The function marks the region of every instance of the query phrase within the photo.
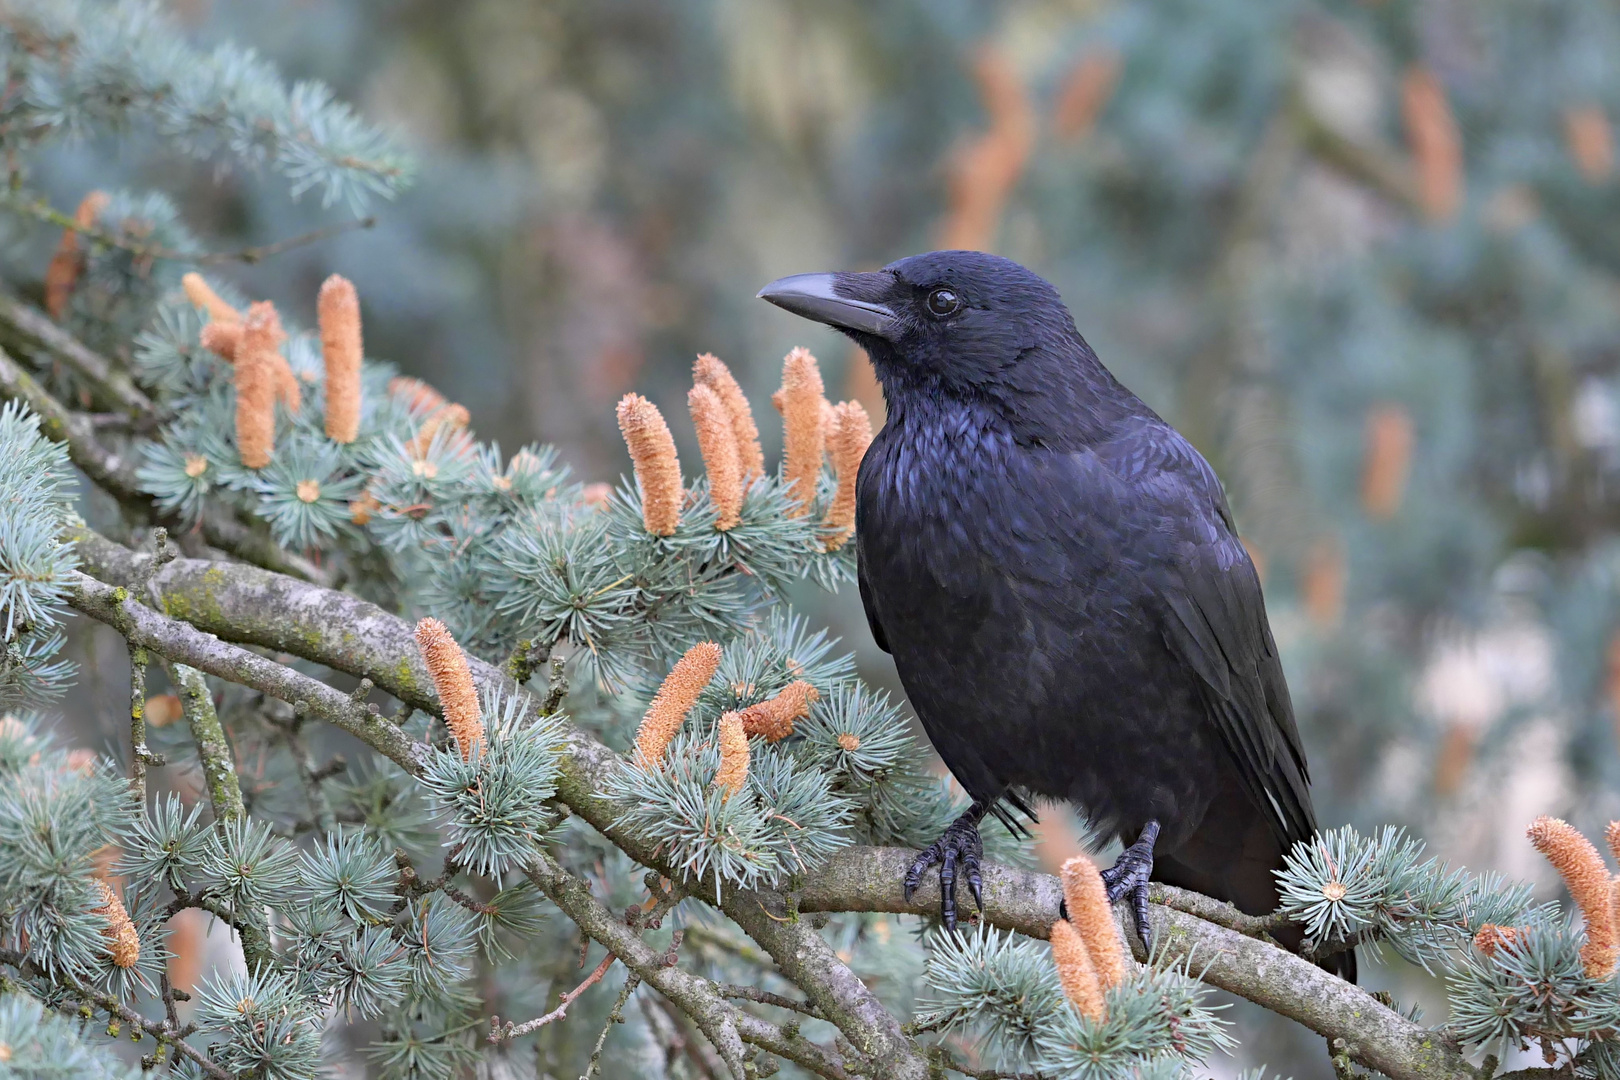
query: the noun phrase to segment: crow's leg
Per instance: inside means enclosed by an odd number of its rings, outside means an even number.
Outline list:
[[[1160,831],[1160,824],[1155,820],[1150,820],[1145,825],[1138,839],[1123,851],[1113,866],[1101,872],[1110,903],[1117,902],[1126,896],[1130,897],[1138,931],[1145,946],[1151,950],[1151,930],[1148,918],[1148,886],[1154,863],[1154,846]]]
[[[983,850],[978,825],[986,811],[985,805],[975,802],[967,811],[948,827],[940,839],[917,857],[909,868],[904,881],[904,896],[909,903],[926,870],[938,864],[941,893],[941,916],[947,930],[954,931],[957,919],[955,886],[959,866],[964,876],[977,906],[982,911],[981,859]]]

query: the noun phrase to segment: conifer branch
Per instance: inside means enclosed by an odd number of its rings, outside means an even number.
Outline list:
[[[136,259],[177,261],[197,265],[213,265],[237,262],[251,265],[270,257],[352,231],[369,229],[375,226],[376,218],[371,216],[334,223],[267,244],[250,246],[229,251],[207,252],[179,250],[142,242],[121,234],[78,222],[75,216],[55,208],[42,198],[28,199],[13,196],[4,200],[5,208],[47,224],[74,231],[92,242],[126,252]]]
[[[307,700],[313,713],[338,724],[414,774],[416,747],[396,728],[375,717],[361,720],[348,696],[208,634],[287,652],[373,682],[410,705],[438,711],[431,680],[417,652],[410,624],[367,602],[253,567],[180,558],[153,573],[152,586],[169,612],[186,614],[189,624],[130,603],[114,604],[112,586],[81,580],[68,601],[106,621],[127,619],[128,634],[162,654],[288,700]],[[1475,1076],[1474,1068],[1439,1036],[1407,1020],[1366,993],[1279,947],[1170,906],[1220,909],[1216,902],[1163,887],[1150,909],[1154,933],[1173,959],[1187,958],[1206,982],[1251,1000],[1330,1038],[1344,1038],[1352,1059],[1398,1080]],[[735,891],[721,906],[865,1055],[894,1062],[887,1075],[901,1075],[921,1057],[895,1021],[798,913],[864,911],[931,915],[938,910],[938,886],[928,881],[907,904],[899,886],[913,853],[893,848],[850,847],[836,853],[789,897],[768,891]],[[615,829],[613,806],[596,793],[621,758],[594,738],[569,726],[563,734],[564,759],[557,796],[641,863],[659,864],[651,845]],[[1048,936],[1062,893],[1056,877],[987,864],[984,869],[985,921],[1043,940]],[[75,532],[82,566],[107,580],[131,580],[151,556],[131,552],[86,530]],[[469,657],[469,667],[480,692],[525,693],[498,668]],[[582,927],[663,992],[621,938],[580,922]],[[548,895],[568,893],[555,866],[544,883],[530,874]],[[572,918],[587,911],[582,901],[558,902]],[[1253,919],[1244,929],[1259,933],[1271,922]]]
[[[85,985],[68,972],[59,970],[48,976],[33,965],[22,952],[0,948],[0,962],[37,977],[46,978],[86,1003],[102,1010],[120,1021],[138,1029],[163,1045],[171,1046],[197,1065],[205,1074],[218,1080],[237,1080],[233,1076],[202,1053],[182,1040],[180,1031],[174,1028],[167,1019],[160,1021],[149,1020],[125,1006],[115,998]]]
[[[20,364],[0,347],[0,399],[20,401],[41,417],[40,432],[51,440],[67,446],[71,460],[89,479],[126,507],[178,528],[180,521],[154,514],[149,497],[140,490],[134,462],[104,446],[97,437],[95,421],[87,414],[65,407]],[[320,584],[330,584],[330,575],[301,556],[280,549],[268,537],[239,522],[207,512],[199,524],[204,541],[212,546],[253,564]]]
[[[67,367],[89,383],[110,408],[140,418],[148,417],[155,411],[154,403],[133,381],[127,373],[119,369],[108,359],[90,348],[54,322],[40,310],[0,288],[0,345],[23,353],[46,357]]]
[[[215,821],[229,821],[242,817],[245,812],[238,777],[232,760],[231,751],[203,673],[196,668],[175,662],[171,667],[179,692],[183,712],[198,750],[209,792]]]

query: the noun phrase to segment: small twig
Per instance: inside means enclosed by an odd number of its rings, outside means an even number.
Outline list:
[[[564,661],[558,657],[552,657],[550,666],[549,679],[550,687],[542,705],[541,714],[546,717],[555,714],[566,697],[569,689],[565,673]]]
[[[816,1019],[824,1019],[824,1014],[812,1004],[795,1000],[750,986],[733,984],[722,984],[717,987],[721,994],[728,998],[773,1006],[795,1012]]]
[[[130,675],[130,713],[132,754],[130,764],[130,779],[140,802],[144,804],[146,796],[146,778],[148,765],[162,766],[165,759],[150,753],[148,747],[145,715],[146,691],[146,675],[149,657],[145,647],[129,642]]]
[[[502,1026],[498,1017],[492,1017],[487,1042],[494,1044],[510,1040],[558,1020],[565,1018],[568,1008],[582,993],[601,979],[618,957],[610,951],[600,963],[584,981],[563,996],[558,1006],[549,1013],[520,1025],[515,1025],[509,1022]]]
[[[95,226],[84,226],[74,217],[51,206],[42,199],[29,200],[14,197],[3,200],[6,207],[41,221],[80,234],[94,243],[124,251],[139,259],[165,260],[204,265],[238,262],[253,264],[280,253],[351,231],[373,228],[377,222],[374,216],[326,226],[273,243],[220,252],[192,252],[143,243]]]
[[[602,1052],[608,1032],[614,1024],[625,1023],[622,1011],[626,1003],[641,981],[637,974],[630,972],[602,1029],[598,1036],[585,1073],[581,1076],[580,1080],[592,1080],[598,1070]]]
[[[0,950],[0,961],[26,973],[50,980],[70,991],[87,1004],[93,1004],[122,1022],[137,1027],[156,1041],[172,1046],[194,1062],[209,1076],[219,1080],[235,1080],[234,1076],[196,1049],[183,1041],[182,1031],[170,1025],[169,1021],[151,1021],[126,1007],[114,997],[84,985],[64,969],[48,975],[30,962],[25,954],[11,950]]]

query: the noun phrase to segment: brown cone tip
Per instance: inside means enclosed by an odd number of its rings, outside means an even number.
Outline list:
[[[730,419],[718,394],[707,386],[696,385],[688,393],[688,404],[709,483],[709,495],[717,513],[715,529],[727,532],[739,523],[744,487],[737,445]]]
[[[717,670],[723,654],[719,644],[705,641],[692,646],[664,679],[643,717],[636,739],[638,753],[643,766],[651,767],[662,761],[665,752]]]
[[[97,879],[96,884],[103,902],[91,911],[105,920],[101,931],[109,941],[114,965],[123,968],[133,967],[139,961],[141,946],[139,935],[122,902],[107,881]]]
[[[626,394],[617,407],[617,419],[632,460],[634,472],[641,489],[643,521],[648,532],[658,536],[670,536],[678,529],[683,491],[680,468],[673,439],[661,413],[652,402],[636,393]]]
[[[389,396],[403,401],[408,411],[415,415],[426,415],[448,404],[447,399],[433,387],[418,378],[404,376],[397,376],[390,379],[387,388]]]
[[[694,364],[693,374],[695,383],[710,388],[718,395],[726,410],[732,426],[745,486],[765,474],[764,458],[758,430],[749,402],[727,365],[711,354],[705,353],[698,356]]]
[[[1481,926],[1473,940],[1475,947],[1485,955],[1494,957],[1498,951],[1505,949],[1512,950],[1517,944],[1518,932],[1517,928],[1488,923]]]
[[[439,695],[445,722],[465,760],[470,758],[475,747],[483,743],[484,731],[479,700],[465,655],[443,623],[434,618],[424,618],[417,625],[415,634],[419,649]]]
[[[1070,921],[1085,942],[1097,976],[1104,989],[1120,985],[1126,977],[1125,955],[1103,881],[1097,868],[1090,858],[1083,854],[1072,857],[1063,864],[1060,874]]]
[[[1548,860],[1564,881],[1573,899],[1585,918],[1587,942],[1580,952],[1589,978],[1608,978],[1614,971],[1618,953],[1610,879],[1606,866],[1597,850],[1581,833],[1562,820],[1545,816],[1536,819],[1526,832],[1531,842]]]
[[[714,786],[734,795],[741,790],[747,779],[749,762],[748,737],[744,731],[740,715],[734,712],[728,712],[722,715],[718,727],[718,737],[721,753],[721,762],[714,780]]]
[[[784,420],[784,480],[789,498],[797,503],[791,515],[803,517],[814,500],[824,452],[825,429],[824,424],[824,385],[816,359],[808,350],[801,347],[792,350],[784,360],[781,393],[781,409]]]
[[[235,374],[236,388],[236,431],[238,448],[243,464],[250,468],[259,469],[269,464],[274,448],[275,417],[274,408],[278,388],[277,367],[285,365],[278,352],[282,334],[275,307],[267,301],[252,304],[244,321],[236,354]]]
[[[796,721],[809,715],[811,705],[820,699],[819,692],[807,681],[795,680],[766,701],[750,706],[739,713],[746,734],[764,737],[768,742],[775,743],[793,734]]]
[[[182,287],[188,299],[194,307],[204,309],[208,314],[211,321],[218,323],[242,321],[243,317],[239,311],[220,297],[200,274],[188,271],[182,278]]]
[[[358,436],[361,404],[361,369],[363,350],[361,319],[358,297],[353,284],[341,276],[333,273],[323,284],[318,295],[317,315],[326,377],[326,406],[325,429],[329,438],[341,444],[351,444]]]
[[[1085,942],[1075,927],[1065,920],[1059,920],[1052,925],[1050,938],[1053,958],[1065,995],[1080,1015],[1094,1022],[1100,1022],[1107,1016],[1104,993]]]
[[[855,521],[856,483],[860,463],[873,438],[871,421],[863,406],[854,401],[845,401],[834,407],[831,418],[828,448],[837,481],[836,491],[823,520],[823,527],[830,532],[825,544],[827,550],[832,551],[842,546],[853,533]]]

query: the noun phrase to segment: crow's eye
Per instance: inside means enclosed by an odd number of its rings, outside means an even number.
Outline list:
[[[933,315],[940,317],[944,317],[954,313],[962,306],[960,298],[953,289],[941,287],[933,290],[929,295],[927,301],[928,308]]]

